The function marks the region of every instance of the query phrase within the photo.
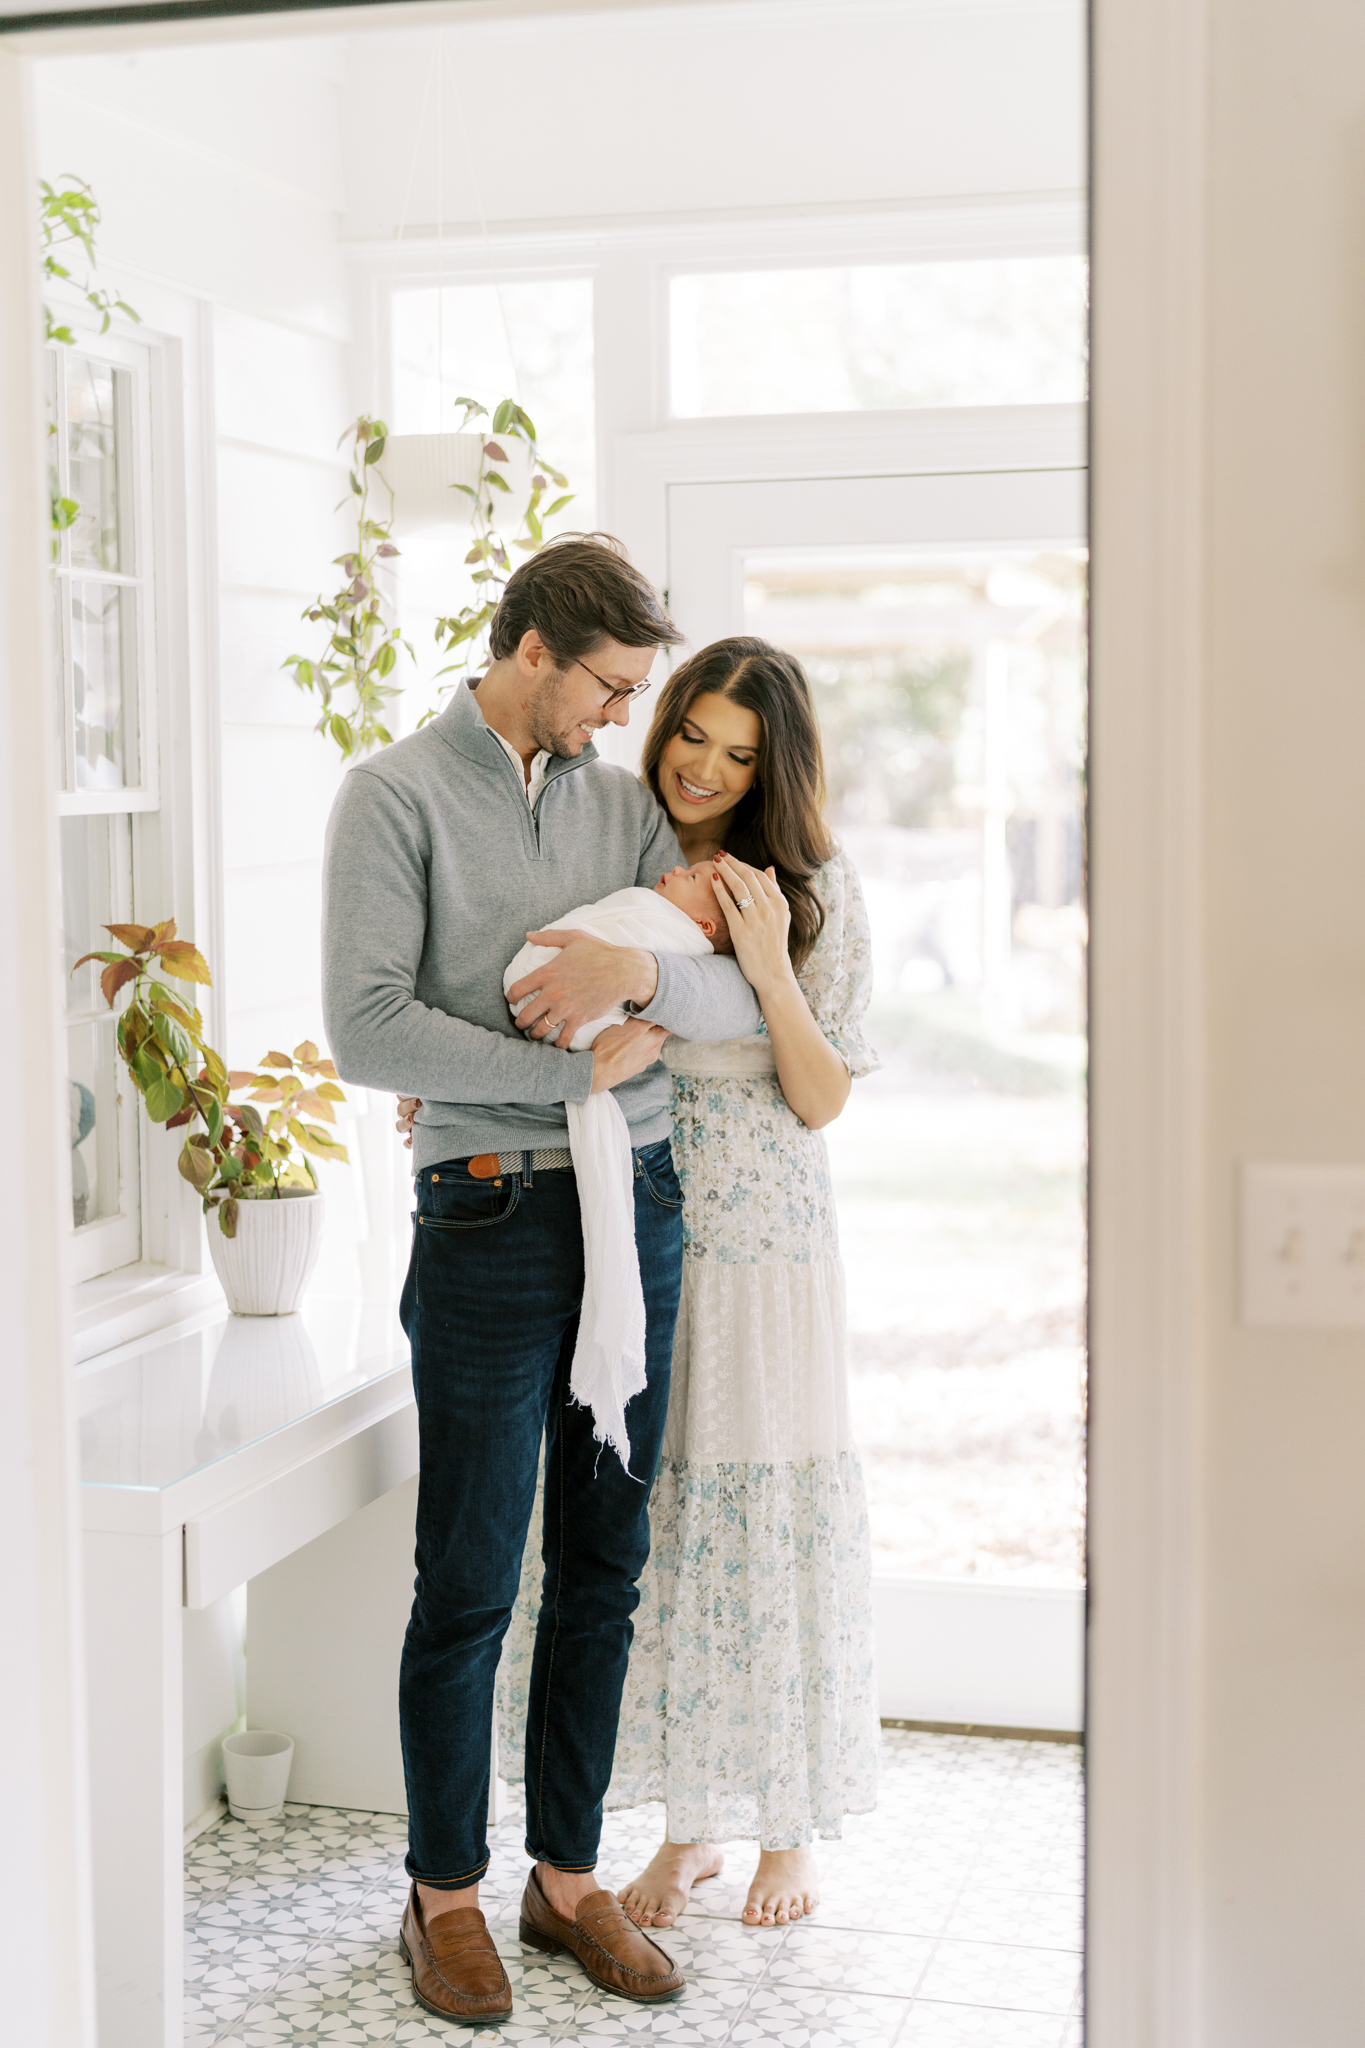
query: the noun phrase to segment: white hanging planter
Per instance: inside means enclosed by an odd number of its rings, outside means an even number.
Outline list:
[[[473,490],[478,478],[484,437],[477,433],[389,435],[379,467],[393,497],[393,532],[396,537],[412,536],[470,524],[473,502],[457,485]],[[509,516],[518,525],[529,494],[529,450],[516,438],[498,444],[507,448],[508,461],[496,465],[510,486],[509,494],[491,490],[497,527]]]
[[[215,1210],[208,1218],[208,1237],[211,1257],[233,1314],[267,1316],[292,1314],[298,1307],[320,1251],[324,1204],[320,1192],[239,1202],[235,1237],[224,1236]]]

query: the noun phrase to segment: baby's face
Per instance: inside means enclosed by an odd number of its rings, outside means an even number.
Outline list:
[[[728,929],[718,902],[712,878],[713,869],[709,860],[687,867],[679,866],[663,876],[655,886],[655,893],[661,894],[698,924],[713,944],[724,944],[728,936]]]

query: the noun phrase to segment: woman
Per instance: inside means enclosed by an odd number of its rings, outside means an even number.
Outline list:
[[[870,1563],[862,1477],[848,1422],[843,1277],[826,1147],[818,1131],[842,1111],[853,1079],[876,1066],[860,1027],[872,983],[868,927],[856,873],[823,824],[821,747],[807,681],[797,661],[758,639],[716,642],[677,669],[663,693],[645,745],[641,771],[671,816],[686,861],[713,858],[738,962],[760,997],[766,1029],[758,1038],[718,1045],[670,1041],[674,1159],[684,1192],[685,1263],[668,1424],[651,1506],[652,1539],[623,1704],[610,1804],[666,1799],[668,1836],[646,1870],[619,1897],[634,1919],[656,1927],[673,1924],[694,1883],[721,1870],[717,1841],[757,1836],[761,1850],[742,1919],[755,1926],[798,1919],[819,1901],[812,1836],[838,1836],[843,1815],[874,1805],[879,1737],[871,1636]]]
[[[667,1837],[645,1871],[617,1896],[640,1925],[670,1926],[684,1909],[692,1885],[721,1871],[720,1841],[756,1837],[761,1850],[742,1919],[755,1927],[797,1920],[819,1903],[812,1836],[838,1837],[843,1815],[874,1805],[879,1735],[871,1637],[870,1561],[862,1476],[848,1423],[843,1275],[823,1127],[843,1110],[853,1079],[877,1064],[860,1031],[872,975],[866,918],[856,873],[823,824],[821,748],[808,685],[798,662],[759,639],[735,638],[710,645],[676,670],[662,694],[645,746],[641,772],[671,816],[686,861],[711,860],[737,958],[763,1005],[764,1029],[756,1038],[713,1045],[669,1040],[675,1163],[684,1192],[685,1263],[668,1423],[651,1505],[652,1553],[642,1583],[608,1805],[666,1801]],[[532,1525],[520,1602],[500,1670],[505,1757],[519,1757],[541,1535]]]

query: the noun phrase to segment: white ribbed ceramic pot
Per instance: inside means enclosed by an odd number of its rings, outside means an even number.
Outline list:
[[[229,1810],[236,1819],[252,1824],[270,1821],[282,1815],[295,1746],[292,1738],[273,1731],[243,1731],[224,1739],[221,1746]]]
[[[222,1233],[216,1211],[209,1214],[207,1233],[212,1259],[232,1313],[240,1315],[285,1315],[296,1311],[319,1255],[324,1205],[320,1192],[278,1199],[239,1201],[235,1237],[229,1238]]]

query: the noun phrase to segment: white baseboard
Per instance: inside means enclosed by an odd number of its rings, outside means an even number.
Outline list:
[[[879,1577],[873,1582],[881,1715],[886,1718],[1068,1732],[1082,1729],[1084,1696],[1084,1589],[970,1581]]]
[[[225,1793],[221,1794],[203,1811],[185,1825],[183,1839],[186,1847],[200,1835],[223,1819],[228,1811]]]

